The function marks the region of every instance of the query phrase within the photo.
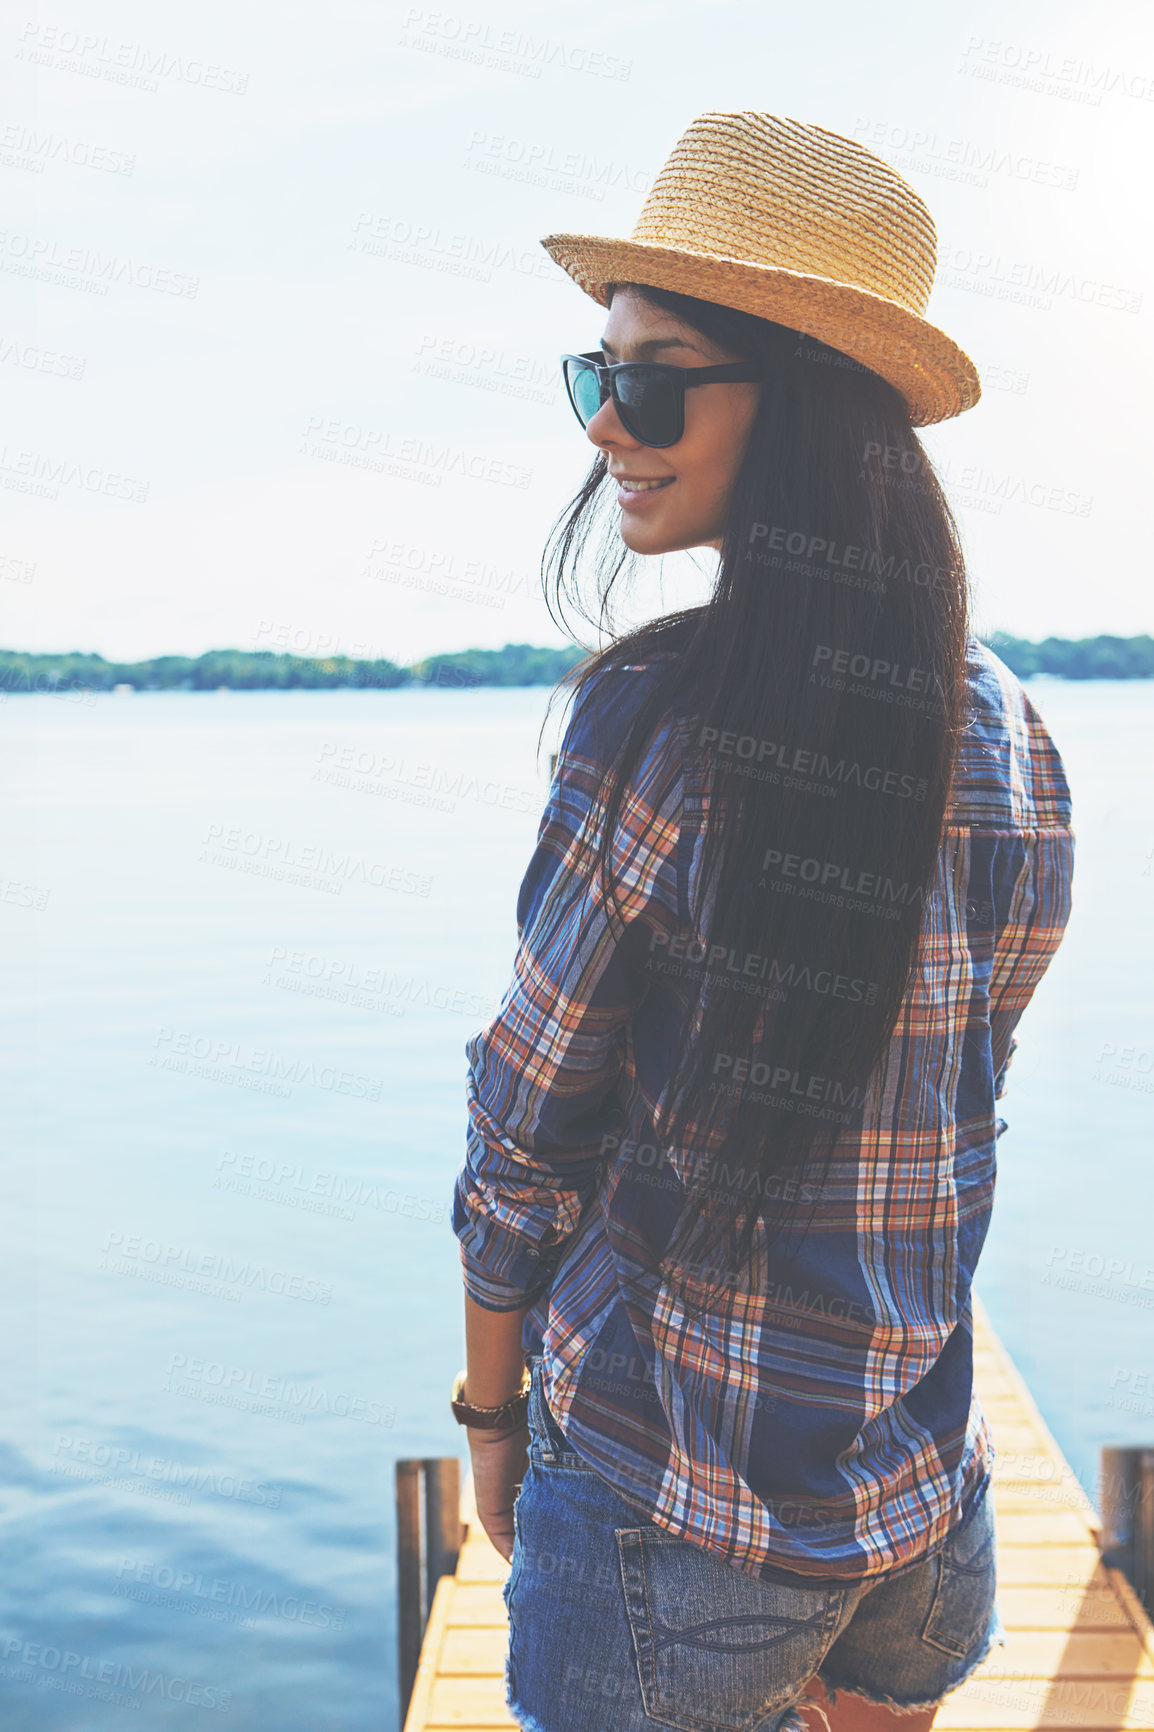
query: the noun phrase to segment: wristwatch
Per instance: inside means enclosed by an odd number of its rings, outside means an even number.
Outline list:
[[[516,1395],[497,1407],[483,1407],[472,1404],[464,1398],[465,1371],[461,1370],[456,1376],[451,1393],[451,1409],[458,1423],[475,1429],[492,1430],[519,1427],[527,1418],[529,1392],[531,1380],[529,1366],[525,1365],[522,1386]]]

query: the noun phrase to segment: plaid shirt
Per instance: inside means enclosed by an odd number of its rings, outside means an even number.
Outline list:
[[[615,831],[611,864],[627,918],[623,936],[613,937],[592,868],[578,862],[606,764],[651,676],[643,666],[604,673],[594,694],[602,752],[594,754],[587,711],[570,718],[517,908],[518,942],[512,982],[491,1024],[468,1040],[468,1141],[451,1213],[467,1293],[493,1311],[527,1307],[521,1346],[543,1356],[544,1393],[571,1446],[644,1516],[755,1576],[783,1581],[854,1581],[914,1562],[938,1548],[987,1483],[994,1453],[973,1386],[970,1287],[990,1218],[1001,1118],[994,1118],[1019,1019],[1058,945],[1069,915],[1073,849],[1069,793],[1059,755],[1017,678],[974,639],[969,648],[971,726],[964,734],[915,973],[887,1052],[836,1151],[806,1236],[784,1234],[758,1255],[765,1288],[713,1292],[708,1307],[684,1306],[657,1275],[640,1280],[633,1222],[659,1206],[655,1186],[679,1186],[676,1151],[658,1149],[653,1115],[671,1070],[679,1006],[676,956],[695,935],[689,907],[706,793],[691,718],[668,710],[632,780]]]

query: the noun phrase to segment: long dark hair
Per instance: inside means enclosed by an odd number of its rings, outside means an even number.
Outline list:
[[[968,587],[956,521],[899,392],[878,374],[807,335],[748,313],[646,285],[615,284],[674,314],[733,357],[761,364],[765,381],[729,501],[717,574],[710,599],[625,633],[590,655],[564,681],[581,695],[601,672],[662,656],[602,790],[597,867],[606,903],[620,916],[608,859],[623,794],[665,710],[688,704],[708,796],[692,955],[676,977],[685,1012],[679,1051],[656,1129],[685,1187],[684,1219],[662,1246],[667,1279],[693,1247],[707,1287],[706,1264],[724,1247],[718,1274],[732,1284],[752,1254],[757,1230],[784,1231],[807,1201],[811,1223],[825,1175],[839,1136],[858,1126],[917,964],[924,909],[934,880],[958,734],[965,721]],[[598,561],[597,608],[588,605],[576,564],[611,490],[604,452],[551,529],[541,566],[549,613],[566,630],[573,610],[605,634],[618,581],[633,563],[612,515]]]

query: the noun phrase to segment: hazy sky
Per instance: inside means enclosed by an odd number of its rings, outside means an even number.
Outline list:
[[[760,109],[836,130],[878,149],[927,200],[939,232],[938,275],[928,314],[974,357],[987,388],[977,408],[924,434],[959,512],[983,630],[1074,636],[1154,630],[1146,530],[1152,314],[1150,186],[1154,116],[1154,17],[1148,4],[1009,3],[877,8],[854,3],[542,5],[236,4],[71,6],[10,7],[0,43],[3,77],[0,395],[3,416],[0,645],[134,657],[236,645],[411,658],[442,648],[560,640],[538,595],[541,542],[593,456],[558,384],[558,353],[595,347],[606,315],[549,262],[538,237],[553,230],[629,235],[654,175],[693,116],[710,109]],[[639,611],[670,605],[686,562],[645,562]]]

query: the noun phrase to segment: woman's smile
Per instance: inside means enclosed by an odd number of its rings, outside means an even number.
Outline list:
[[[616,477],[618,485],[617,501],[623,510],[635,509],[643,505],[651,495],[662,491],[677,478],[669,477],[647,479],[643,478]]]

